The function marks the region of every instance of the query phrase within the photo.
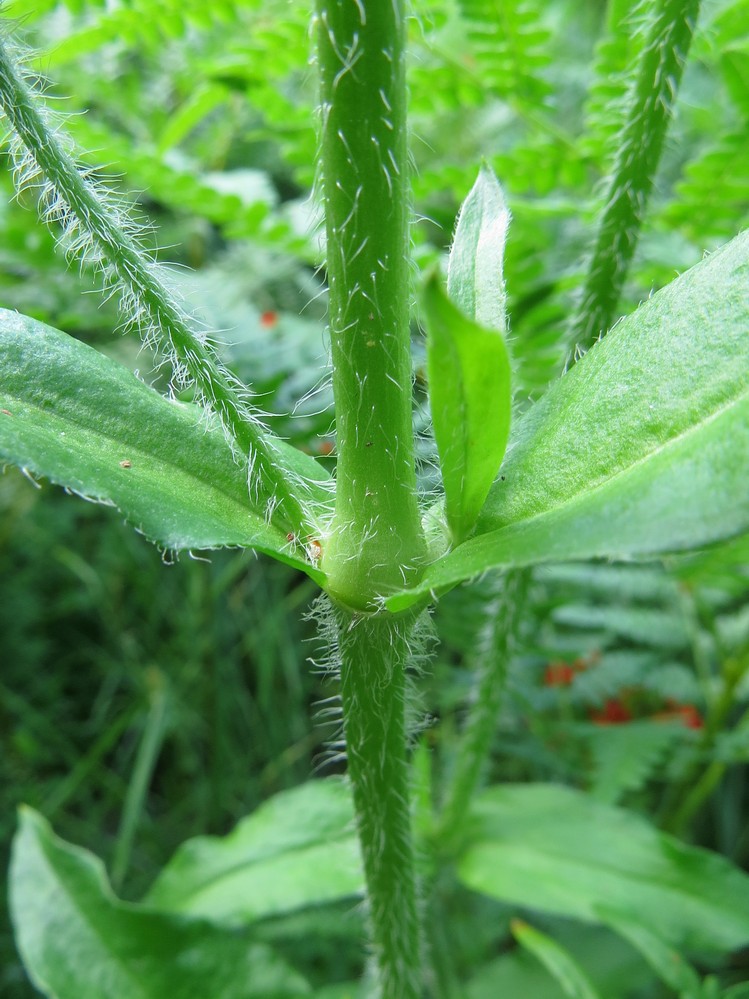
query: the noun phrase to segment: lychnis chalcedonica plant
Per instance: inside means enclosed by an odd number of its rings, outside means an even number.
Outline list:
[[[120,295],[122,320],[169,360],[174,388],[195,387],[194,404],[163,397],[118,364],[67,335],[17,313],[0,312],[0,454],[8,462],[118,509],[144,535],[168,549],[255,548],[307,574],[321,588],[316,613],[339,689],[348,781],[314,781],[252,817],[229,840],[186,845],[139,906],[115,900],[93,858],[56,840],[40,815],[25,810],[15,848],[11,898],[18,945],[31,979],[46,995],[67,999],[237,998],[312,995],[300,970],[256,928],[263,918],[348,896],[365,898],[372,960],[364,990],[383,999],[460,995],[434,929],[444,871],[467,887],[515,906],[609,926],[629,940],[680,995],[718,995],[715,981],[701,982],[673,948],[725,952],[749,941],[749,880],[727,862],[676,842],[635,817],[546,784],[479,789],[529,567],[549,561],[654,556],[711,544],[749,529],[749,236],[738,235],[610,329],[643,219],[698,13],[697,0],[645,3],[642,44],[579,305],[566,334],[582,355],[531,407],[514,406],[503,266],[510,213],[496,176],[484,164],[460,211],[444,281],[436,270],[415,281],[412,263],[405,0],[319,0],[314,18],[320,130],[320,195],[324,216],[337,460],[334,478],[315,460],[272,434],[249,389],[220,363],[210,338],[171,289],[168,273],[143,250],[123,205],[84,167],[7,37],[0,48],[0,94],[19,188],[36,188],[41,215],[58,233],[63,252],[96,268],[107,291]],[[430,646],[429,609],[449,589],[491,571],[498,579],[487,612],[480,683],[452,774],[439,800],[431,801],[428,761],[411,759],[406,705]],[[426,372],[442,489],[438,496],[419,494],[413,426],[411,327],[414,310],[426,330]],[[557,941],[517,920],[512,933],[576,996],[596,995],[583,971]]]

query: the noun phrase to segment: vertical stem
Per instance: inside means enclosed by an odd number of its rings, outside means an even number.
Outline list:
[[[630,95],[628,109],[606,195],[605,206],[599,222],[595,246],[580,304],[571,322],[571,335],[576,345],[586,348],[609,329],[638,240],[646,206],[652,187],[699,11],[699,0],[653,0],[654,11],[647,29],[647,37]]]
[[[460,830],[472,799],[477,789],[490,748],[505,687],[508,660],[511,655],[519,609],[522,605],[529,577],[527,570],[517,570],[497,580],[485,613],[486,627],[479,644],[477,657],[481,660],[481,670],[473,701],[462,738],[438,828],[439,841],[449,850]]]
[[[425,552],[416,496],[413,435],[409,314],[409,183],[407,155],[404,0],[318,0],[318,56],[321,84],[321,140],[322,190],[326,221],[331,343],[338,452],[336,509],[331,533],[322,555],[331,593],[342,603],[357,609],[373,607],[381,596],[413,581]]]
[[[344,611],[335,612],[341,665],[341,686],[345,740],[366,881],[372,942],[379,986],[378,999],[420,999],[420,938],[417,914],[404,721],[405,669],[409,656],[409,632],[412,622],[388,617],[353,616]]]

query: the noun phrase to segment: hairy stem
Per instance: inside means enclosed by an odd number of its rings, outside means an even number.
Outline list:
[[[331,343],[338,454],[336,509],[331,533],[322,556],[332,595],[351,608],[373,608],[381,596],[416,579],[425,551],[416,496],[412,418],[412,389],[409,322],[409,182],[407,160],[405,61],[405,0],[318,0],[318,56],[321,85],[321,179],[326,221]]]
[[[637,244],[646,206],[652,187],[699,11],[699,0],[655,0],[644,47],[629,96],[629,104],[605,198],[605,206],[599,221],[594,249],[580,303],[571,321],[571,338],[577,346],[586,349],[610,328],[625,278]]]
[[[306,510],[304,484],[285,468],[271,436],[255,419],[241,398],[242,386],[221,366],[192,327],[185,313],[166,288],[156,265],[122,226],[120,217],[91,180],[79,168],[49,121],[49,115],[39,98],[24,80],[6,46],[0,39],[0,105],[25,153],[16,156],[22,181],[32,180],[40,185],[47,208],[46,217],[62,224],[71,245],[86,259],[91,254],[110,284],[123,290],[125,318],[156,339],[198,389],[206,403],[213,409],[237,447],[249,460],[257,479],[250,483],[258,500],[277,506],[281,522],[299,533],[317,533]]]
[[[339,609],[336,614],[339,653],[341,664],[341,689],[347,756],[367,887],[368,911],[379,992],[376,999],[419,999],[421,992],[420,934],[417,915],[405,733],[404,704],[411,621],[381,616],[352,615]]]
[[[529,573],[525,570],[516,570],[495,581],[484,615],[485,627],[477,645],[476,658],[479,662],[480,672],[468,718],[463,733],[449,788],[446,794],[441,817],[437,827],[437,838],[441,849],[451,850],[463,825],[471,801],[478,787],[496,728],[497,719],[506,683],[507,664],[512,653],[517,623],[528,583]]]

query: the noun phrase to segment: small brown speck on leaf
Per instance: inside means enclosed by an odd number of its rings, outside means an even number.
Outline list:
[[[131,461],[126,459],[127,460],[120,461],[120,467],[125,468],[130,468],[132,467],[132,463]]]
[[[8,410],[4,408],[3,407],[0,411],[3,414],[8,416],[12,416],[13,414]]]

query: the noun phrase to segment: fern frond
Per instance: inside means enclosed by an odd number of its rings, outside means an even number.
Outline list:
[[[536,105],[548,95],[551,89],[542,72],[552,60],[548,45],[549,32],[540,19],[537,7],[519,0],[458,0],[458,8],[467,26],[468,35],[472,43],[475,60],[486,88],[506,100],[516,99]]]
[[[685,169],[683,179],[676,185],[676,197],[660,212],[659,219],[671,226],[679,226],[693,239],[698,239],[704,244],[711,238],[719,240],[749,225],[749,129],[749,117],[747,123],[737,130],[724,136]]]
[[[641,721],[619,726],[596,727],[592,726],[587,730],[586,737],[591,754],[593,768],[590,791],[593,797],[608,804],[617,804],[625,793],[638,791],[655,775],[668,751],[677,739],[684,737],[684,728],[678,723]]]

